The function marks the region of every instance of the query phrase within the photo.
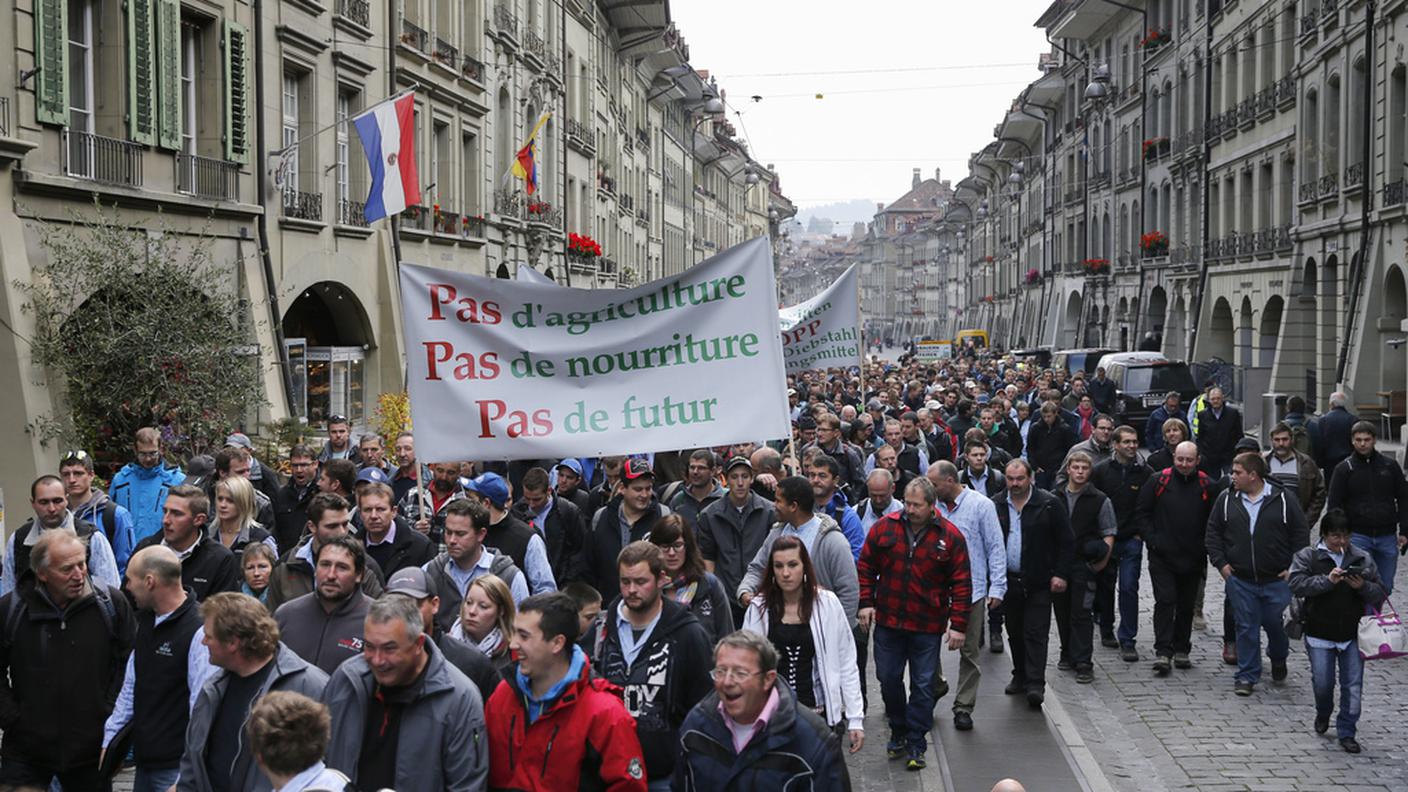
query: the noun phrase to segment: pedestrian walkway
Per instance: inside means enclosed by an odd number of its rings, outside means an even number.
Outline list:
[[[1063,710],[1049,695],[1044,712],[1031,711],[1022,696],[1007,696],[1002,692],[1011,675],[1011,663],[1006,654],[997,655],[984,651],[980,657],[983,670],[974,717],[975,729],[961,733],[953,727],[951,712],[954,694],[950,692],[938,704],[926,770],[909,773],[901,760],[888,760],[884,754],[888,732],[872,660],[867,669],[869,708],[865,722],[866,744],[860,753],[848,759],[852,785],[857,792],[912,792],[918,790],[952,790],[964,792],[987,792],[1000,778],[1015,777],[1034,792],[1097,792],[1108,787],[1083,781],[1074,761],[1084,750],[1073,730],[1065,728]],[[958,653],[945,650],[942,654],[944,671],[952,687],[957,685]],[[1075,737],[1073,747],[1063,733]]]

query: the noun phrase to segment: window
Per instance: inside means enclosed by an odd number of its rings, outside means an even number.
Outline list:
[[[353,94],[348,91],[339,91],[336,102],[335,117],[335,152],[337,197],[339,202],[339,222],[348,223],[352,217],[349,202],[355,199],[350,190],[350,119],[352,115]]]
[[[180,91],[182,99],[182,108],[180,151],[188,155],[197,155],[198,118],[201,106],[197,99],[197,87],[198,83],[196,72],[200,56],[200,29],[191,23],[182,23],[181,30]]]
[[[298,192],[301,185],[298,143],[299,138],[300,76],[286,69],[282,80],[282,93],[281,112],[282,124],[281,147],[285,149],[283,170],[284,176],[283,188],[285,192]]]
[[[480,196],[480,171],[478,138],[473,132],[462,132],[461,149],[461,163],[463,178],[460,192],[461,198],[461,210],[466,216],[482,214],[483,209]]]
[[[69,0],[68,15],[68,46],[69,78],[68,107],[69,125],[72,130],[83,133],[94,132],[93,119],[94,100],[93,95],[93,3],[89,0]]]

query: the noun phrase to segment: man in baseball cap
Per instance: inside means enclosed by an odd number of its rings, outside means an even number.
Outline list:
[[[586,545],[587,555],[586,571],[588,582],[601,592],[617,591],[620,587],[617,560],[619,553],[630,542],[647,539],[653,526],[661,517],[670,513],[670,509],[656,499],[654,489],[655,475],[649,461],[638,457],[630,457],[625,460],[621,473],[618,492],[597,514],[588,533]]]
[[[440,598],[432,591],[424,571],[417,567],[406,567],[391,575],[383,597],[394,596],[405,596],[415,601],[422,617],[424,633],[436,644],[449,663],[471,680],[479,690],[483,699],[487,700],[497,686],[500,678],[491,660],[476,647],[439,630],[435,620],[440,604]]]

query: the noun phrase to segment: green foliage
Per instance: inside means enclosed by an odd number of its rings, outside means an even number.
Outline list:
[[[255,335],[247,309],[236,292],[236,264],[213,260],[217,240],[205,229],[195,235],[173,233],[162,223],[159,229],[127,226],[115,210],[95,202],[92,212],[71,213],[69,222],[32,221],[46,254],[33,271],[32,280],[14,284],[26,297],[23,310],[33,315],[37,326],[31,349],[37,370],[63,398],[66,411],[36,418],[29,427],[45,441],[92,450],[101,461],[127,458],[134,431],[146,425],[160,428],[170,453],[179,459],[220,447],[227,431],[263,401]]]

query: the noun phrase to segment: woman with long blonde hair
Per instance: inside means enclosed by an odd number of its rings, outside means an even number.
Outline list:
[[[509,650],[509,638],[512,632],[516,610],[510,588],[503,580],[493,574],[486,574],[474,579],[471,583],[461,606],[460,617],[450,629],[449,635],[479,648],[493,663],[500,670],[512,662]]]
[[[210,529],[209,538],[218,541],[234,553],[238,562],[245,546],[253,542],[267,544],[277,557],[278,550],[276,542],[265,528],[253,519],[258,510],[253,485],[249,480],[241,476],[230,476],[216,482],[214,486],[215,516]]]

